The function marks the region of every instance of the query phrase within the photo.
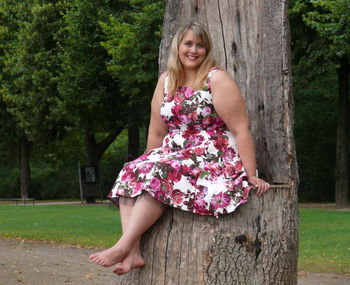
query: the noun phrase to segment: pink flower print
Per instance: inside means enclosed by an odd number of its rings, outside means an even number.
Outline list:
[[[190,139],[190,140],[192,144],[192,145],[197,146],[201,144],[204,140],[204,137],[200,135],[196,136],[192,136]]]
[[[141,187],[145,184],[142,182],[138,182],[137,184],[136,182],[133,188],[133,194],[135,194],[139,193],[139,191],[143,188]]]
[[[185,98],[182,94],[178,94],[174,96],[175,98],[174,97],[174,102],[180,104],[185,100]]]
[[[224,160],[228,161],[229,162],[234,160],[237,155],[236,154],[235,150],[231,148],[226,148],[222,156]]]
[[[192,155],[192,153],[190,149],[185,149],[182,151],[183,159],[185,160],[189,159]]]
[[[188,129],[184,131],[182,135],[183,138],[185,139],[189,139],[195,136],[199,133],[199,130]]]
[[[160,192],[161,190],[164,194],[171,193],[173,189],[173,186],[168,179],[162,179],[160,182]]]
[[[241,172],[242,171],[242,167],[243,167],[242,161],[238,160],[240,161],[238,161],[235,163],[235,167],[237,172]]]
[[[195,111],[191,113],[190,112],[189,117],[190,117],[192,121],[197,121],[198,120],[197,111]]]
[[[191,123],[191,118],[188,116],[184,114],[181,114],[180,113],[179,118],[183,123],[188,124],[190,121]]]
[[[171,109],[172,114],[176,117],[178,117],[180,114],[183,108],[182,107],[180,104],[176,104],[178,105],[174,105]]]
[[[160,180],[155,177],[153,177],[150,181],[150,186],[154,191],[158,191],[160,188]]]
[[[172,160],[170,164],[172,168],[176,171],[180,171],[179,170],[181,167],[181,163],[177,160]]]
[[[190,168],[186,165],[182,165],[181,171],[184,175],[189,174],[190,170]]]
[[[204,209],[204,208],[206,204],[207,203],[203,200],[205,199],[199,198],[198,198],[194,201],[193,205],[195,210],[199,212]]]
[[[155,193],[155,197],[158,201],[162,201],[160,202],[164,201],[165,195],[163,191],[158,191]]]
[[[171,194],[171,198],[172,200],[175,205],[179,205],[183,202],[184,198],[184,192],[183,194],[180,190],[176,189],[174,190],[173,190]]]
[[[196,155],[203,155],[205,152],[204,148],[203,148],[197,147],[199,148],[196,148],[193,150]]]
[[[236,172],[235,168],[231,165],[228,165],[224,168],[224,172],[227,178],[235,178],[236,174]]]
[[[211,114],[211,112],[212,112],[210,107],[205,107],[202,112],[202,116],[205,117]]]
[[[181,172],[180,172],[174,171],[176,172],[169,172],[168,175],[168,179],[175,182],[179,182],[180,181],[182,176]]]
[[[199,177],[200,173],[201,175],[201,170],[197,168],[194,168],[194,170],[193,168],[191,172],[193,176],[198,177]]]
[[[121,181],[124,182],[129,180],[135,177],[135,175],[129,168],[128,171],[127,169],[121,178]]]
[[[214,140],[214,144],[215,148],[219,150],[219,151],[223,151],[228,145],[228,141],[227,138],[222,137],[218,137]]]
[[[241,184],[243,180],[242,177],[237,177],[239,178],[235,179],[233,183],[236,185],[240,185]]]
[[[251,187],[246,187],[244,190],[244,192],[242,198],[243,200],[247,200],[246,199],[250,191]]]
[[[192,96],[194,92],[195,91],[190,88],[185,88],[185,90],[184,94],[186,98],[188,98],[192,97]]]
[[[214,209],[218,210],[218,209],[227,207],[229,204],[231,199],[228,194],[224,193],[225,192],[221,192],[218,194],[213,196],[210,203],[214,208]]]
[[[149,162],[147,163],[145,163],[138,167],[139,174],[140,173],[146,174],[149,173],[152,168],[153,168],[154,164],[155,163]]]
[[[208,171],[210,168],[210,164],[207,162],[201,162],[200,164],[200,168],[204,171]]]

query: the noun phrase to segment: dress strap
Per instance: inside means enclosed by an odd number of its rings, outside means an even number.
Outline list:
[[[211,89],[211,82],[210,80],[214,72],[215,72],[220,69],[214,66],[215,67],[211,68],[208,74],[206,81],[206,85],[209,90]]]
[[[168,95],[168,73],[165,78],[164,87],[164,96]]]

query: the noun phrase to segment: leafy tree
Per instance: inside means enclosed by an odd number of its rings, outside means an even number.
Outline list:
[[[56,110],[60,100],[57,90],[57,74],[59,67],[57,53],[56,37],[60,29],[61,21],[61,11],[64,5],[59,1],[32,1],[26,0],[19,3],[8,1],[3,1],[1,18],[5,25],[3,29],[2,46],[3,55],[2,60],[3,67],[1,87],[2,99],[6,104],[7,110],[15,119],[17,127],[20,131],[21,157],[21,192],[22,198],[28,197],[28,187],[30,180],[30,157],[34,141],[43,144],[58,136],[61,130],[57,127],[62,119],[61,114]]]
[[[144,126],[148,122],[150,101],[155,87],[158,75],[158,61],[162,24],[165,5],[165,0],[152,1],[146,0],[140,0],[136,1],[124,1],[128,7],[118,14],[111,14],[106,22],[101,24],[107,36],[106,40],[102,44],[111,57],[107,64],[109,70],[115,79],[119,80],[121,95],[127,103],[128,114],[126,114],[128,130],[129,130],[129,160],[138,155],[139,135],[139,126]]]
[[[292,17],[300,17],[306,25],[305,29],[312,32],[298,38],[300,46],[295,45],[297,50],[296,54],[300,54],[304,53],[304,56],[296,57],[299,66],[317,66],[318,74],[330,69],[329,64],[335,67],[338,80],[338,114],[337,135],[335,184],[336,200],[337,206],[343,206],[349,204],[349,161],[348,140],[349,136],[348,131],[349,97],[349,75],[350,53],[350,8],[349,1],[345,0],[315,0],[303,1],[297,0],[294,5],[291,11]]]
[[[60,55],[62,71],[58,88],[62,97],[61,108],[70,122],[74,122],[74,130],[84,130],[85,144],[87,155],[87,163],[91,165],[97,165],[103,153],[123,129],[125,113],[125,101],[120,95],[119,82],[112,78],[105,64],[111,59],[100,43],[107,39],[99,23],[106,20],[109,13],[115,13],[124,8],[122,1],[111,1],[76,0],[72,0],[68,2],[69,8],[64,16],[65,24],[65,39],[61,43],[61,51]]]

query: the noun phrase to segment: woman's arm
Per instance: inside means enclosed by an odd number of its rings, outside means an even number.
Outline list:
[[[220,117],[225,123],[235,138],[238,151],[248,176],[248,182],[258,189],[257,193],[261,197],[269,188],[269,184],[263,180],[256,177],[256,159],[253,140],[249,128],[249,121],[243,97],[238,87],[232,78],[227,72],[221,71],[216,71],[211,78],[211,86],[213,97],[214,108]]]
[[[164,138],[168,132],[167,126],[161,118],[160,114],[160,110],[161,106],[164,96],[164,85],[166,74],[167,73],[163,73],[160,77],[157,84],[153,97],[151,105],[151,116],[148,134],[147,145],[147,152],[153,149],[161,146]]]

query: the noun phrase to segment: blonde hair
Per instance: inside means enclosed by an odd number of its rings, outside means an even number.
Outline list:
[[[195,90],[202,89],[204,86],[209,72],[212,67],[216,66],[216,62],[213,55],[213,48],[212,41],[210,35],[205,27],[201,24],[195,21],[191,21],[184,24],[180,27],[173,38],[169,54],[168,62],[167,66],[168,76],[168,94],[174,95],[176,91],[182,82],[184,78],[184,71],[183,66],[179,58],[179,48],[180,44],[183,39],[187,34],[189,30],[192,30],[197,37],[202,41],[202,43],[206,49],[206,56],[204,60],[198,69],[196,78],[193,83],[193,87]]]

